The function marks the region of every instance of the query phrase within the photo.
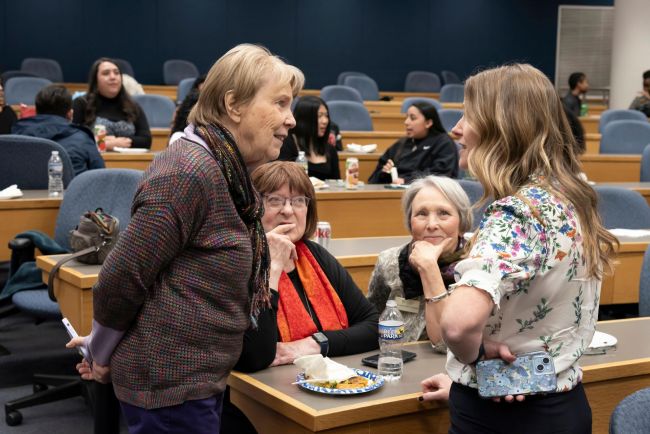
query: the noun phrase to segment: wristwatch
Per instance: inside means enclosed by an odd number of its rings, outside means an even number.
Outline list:
[[[311,335],[311,337],[320,345],[321,351],[321,356],[326,357],[328,353],[329,349],[329,341],[326,335],[325,335],[321,332],[317,332]]]

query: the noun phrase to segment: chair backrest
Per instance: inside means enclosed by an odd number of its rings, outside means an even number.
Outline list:
[[[650,228],[650,207],[641,194],[633,190],[621,187],[603,186],[596,185],[594,188],[598,195],[598,210],[604,225],[608,229],[622,228],[625,229],[646,229]]]
[[[622,120],[630,120],[647,121],[648,120],[646,116],[643,112],[637,110],[621,109],[610,109],[602,112],[599,123],[599,127],[598,132],[602,134],[607,124],[613,121]]]
[[[634,393],[624,398],[616,407],[611,415],[609,431],[610,434],[627,434],[646,433],[650,432],[650,394],[650,388],[645,388]]]
[[[137,95],[133,96],[133,100],[139,104],[144,112],[150,127],[157,128],[168,128],[171,123],[176,107],[173,101],[169,98],[161,95],[147,94],[143,95]]]
[[[601,137],[600,150],[600,154],[641,154],[646,146],[650,143],[650,124],[647,120],[643,121],[626,120],[610,121],[606,126]]]
[[[132,66],[129,61],[123,59],[117,58],[111,58],[112,61],[117,65],[120,70],[121,73],[130,75],[131,77],[135,78],[135,75],[134,70]]]
[[[640,182],[650,182],[650,144],[643,149],[641,159],[641,163]]]
[[[442,109],[438,111],[441,122],[446,131],[450,132],[452,128],[456,125],[463,115],[463,110],[459,109]]]
[[[178,85],[181,80],[188,78],[196,78],[200,75],[198,69],[192,62],[178,59],[171,59],[164,62],[163,67],[163,77],[165,85]]]
[[[17,77],[36,77],[35,75],[24,71],[18,70],[8,70],[3,72],[0,76],[2,82],[5,86],[9,79],[11,79]]]
[[[349,86],[358,90],[364,100],[374,101],[379,100],[379,91],[377,83],[372,78],[365,76],[349,76],[345,78],[344,85]]]
[[[464,85],[460,84],[446,84],[440,88],[440,96],[439,98],[440,102],[463,102],[464,98]]]
[[[347,86],[343,85],[330,85],[322,88],[320,95],[322,99],[326,102],[337,101],[351,101],[363,103],[363,99],[361,95],[358,90],[352,87]]]
[[[44,58],[26,58],[22,61],[21,70],[39,77],[45,78],[56,83],[61,83],[64,81],[61,66],[56,60]]]
[[[35,97],[42,88],[52,84],[51,80],[39,77],[13,77],[4,85],[5,100],[7,105],[23,104],[30,105],[35,105]]]
[[[439,92],[441,87],[440,77],[434,73],[426,71],[412,71],[407,74],[404,89],[405,92]]]
[[[339,74],[337,80],[337,85],[344,85],[345,79],[349,76],[367,76],[367,74],[361,72],[351,71],[344,71]]]
[[[338,125],[341,131],[373,131],[372,119],[371,119],[367,109],[362,103],[350,101],[333,101],[328,103],[330,119]]]
[[[181,80],[178,84],[177,91],[177,103],[180,104],[190,92],[193,85],[197,78],[186,78]]]
[[[400,111],[402,113],[406,113],[409,107],[415,103],[421,103],[419,102],[427,103],[434,106],[438,112],[442,109],[442,106],[438,100],[432,98],[422,97],[409,97],[404,99]]]
[[[639,316],[650,316],[650,247],[649,245],[644,254],[640,276],[639,291]]]
[[[135,193],[143,175],[142,171],[130,169],[97,169],[84,172],[77,176],[66,189],[56,222],[54,239],[63,247],[70,249],[69,242],[69,232],[77,225],[82,214],[89,210],[94,210],[101,207],[105,212],[118,218],[120,227],[120,231],[124,231],[130,220],[131,214],[131,207]]]
[[[74,170],[69,156],[66,150],[56,142],[46,139],[28,136],[7,134],[9,135],[0,135],[0,190],[17,183],[18,188],[25,190],[48,189],[48,162],[53,151],[58,151],[63,164],[63,183],[66,187],[74,177]]]
[[[481,184],[477,181],[470,180],[466,179],[458,179],[457,181],[461,186],[468,196],[472,205],[476,204],[483,195],[483,188]],[[480,207],[474,207],[472,211],[474,220],[473,224],[472,229],[476,229],[480,223],[481,220],[486,209],[490,202],[487,202]]]
[[[451,71],[447,70],[443,70],[442,72],[441,70],[442,81],[443,79],[444,84],[461,84],[461,81],[457,75],[457,74]]]

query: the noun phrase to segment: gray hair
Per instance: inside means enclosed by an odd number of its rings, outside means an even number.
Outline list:
[[[430,175],[423,178],[418,179],[412,183],[410,187],[405,193],[402,198],[402,208],[405,220],[405,224],[409,232],[412,231],[410,219],[412,211],[412,204],[415,197],[421,190],[428,187],[435,188],[441,192],[445,197],[456,209],[460,218],[459,231],[461,235],[471,230],[473,223],[473,216],[470,199],[459,183],[450,178],[441,176]]]

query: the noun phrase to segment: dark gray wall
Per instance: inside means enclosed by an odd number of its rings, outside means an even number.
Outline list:
[[[89,65],[99,56],[120,57],[130,61],[140,83],[151,84],[162,83],[162,63],[171,57],[191,60],[204,72],[222,54],[237,43],[246,42],[262,43],[305,71],[308,88],[318,88],[334,82],[338,73],[345,70],[363,71],[376,79],[381,89],[401,91],[407,71],[418,69],[436,72],[450,68],[463,77],[477,68],[511,61],[525,61],[534,64],[551,76],[554,72],[558,6],[559,0],[189,0],[0,0],[0,69],[18,69],[24,57],[50,57],[61,62],[66,82],[86,82]],[[575,0],[571,4],[596,5],[612,5],[614,0]]]

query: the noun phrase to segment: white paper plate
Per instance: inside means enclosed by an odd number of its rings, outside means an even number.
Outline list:
[[[116,152],[131,154],[141,154],[149,152],[151,150],[144,148],[130,148],[116,147],[112,149]]]

